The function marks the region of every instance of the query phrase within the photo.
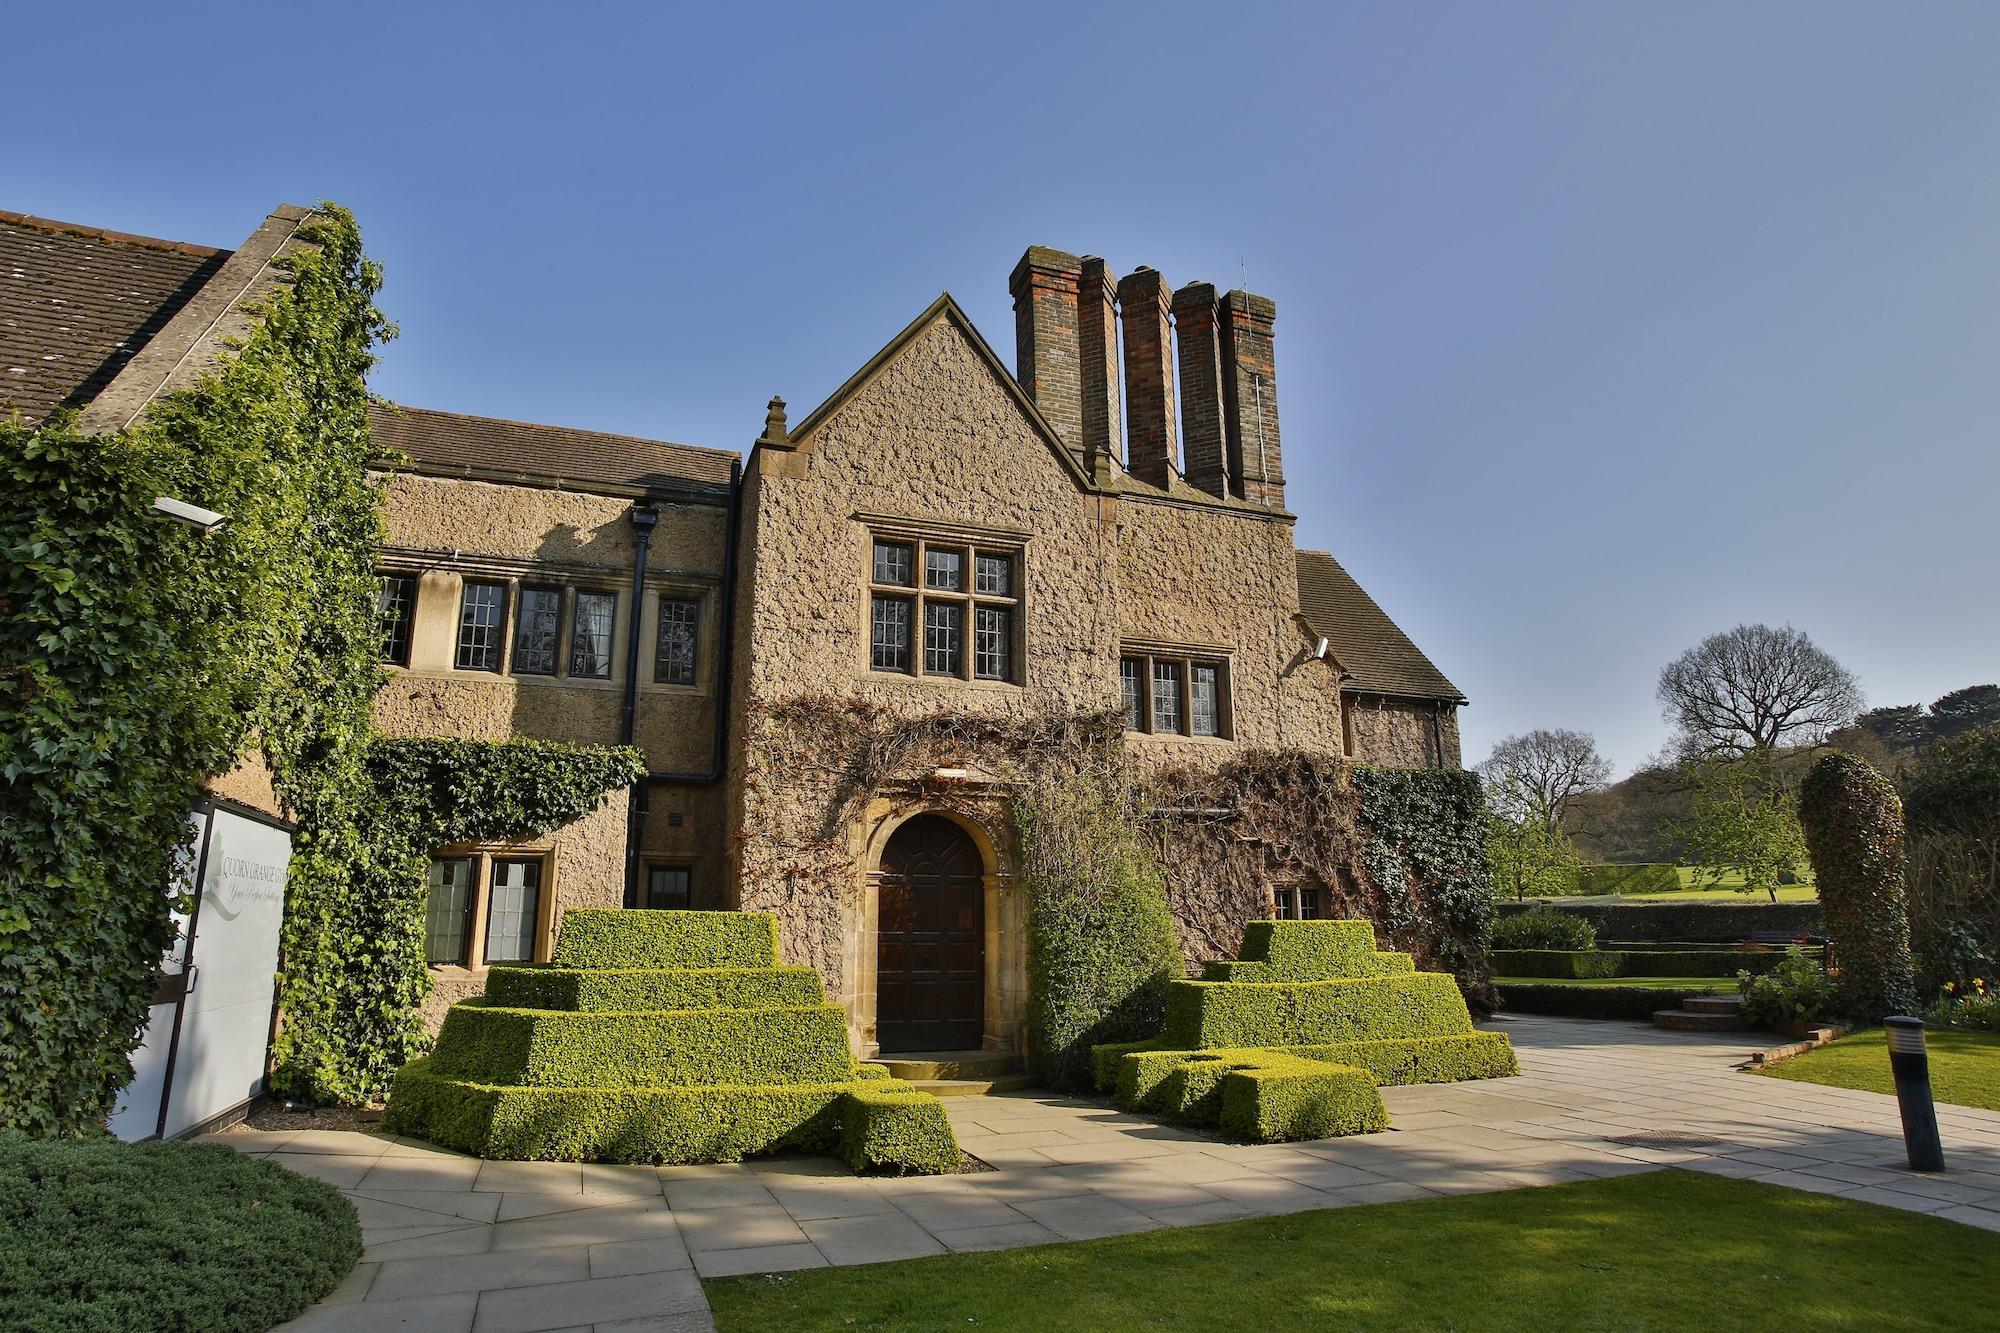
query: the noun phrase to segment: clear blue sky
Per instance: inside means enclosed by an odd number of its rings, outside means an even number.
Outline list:
[[[804,412],[944,288],[1009,355],[1008,269],[1031,242],[1234,286],[1241,275],[1278,302],[1278,389],[1299,542],[1333,550],[1467,693],[1467,760],[1506,733],[1546,724],[1591,729],[1622,768],[1663,738],[1651,690],[1659,666],[1705,633],[1746,620],[1796,623],[1858,673],[1873,703],[1913,702],[2000,676],[2000,535],[2000,4],[1829,3],[898,6],[431,5],[31,6],[13,16],[0,207],[145,233],[232,246],[279,200],[348,204],[389,273],[382,304],[403,327],[374,384],[400,402],[745,447],[774,391]]]

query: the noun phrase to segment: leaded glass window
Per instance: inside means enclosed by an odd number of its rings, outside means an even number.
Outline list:
[[[1221,727],[1219,669],[1216,665],[1196,663],[1191,666],[1191,732],[1197,736],[1219,736]]]
[[[691,906],[691,870],[686,867],[653,866],[648,869],[646,899],[642,906],[649,909],[686,910]]]
[[[472,901],[472,861],[466,858],[432,860],[428,869],[425,926],[427,960],[433,964],[464,965]]]
[[[1154,732],[1179,732],[1181,728],[1181,662],[1155,659],[1152,676],[1152,719]]]
[[[873,581],[880,584],[906,587],[912,584],[913,547],[909,544],[877,541],[874,545],[874,556]]]
[[[1145,724],[1143,690],[1144,660],[1136,657],[1125,657],[1120,659],[1121,695],[1125,727],[1129,731],[1143,731]]]
[[[963,552],[955,549],[945,548],[927,548],[925,554],[925,587],[931,590],[953,592],[962,590],[963,576]]]
[[[1012,675],[1012,613],[1010,608],[978,604],[975,609],[974,673],[976,678],[988,680],[1009,680]]]
[[[489,962],[526,962],[534,959],[542,864],[541,859],[495,859],[492,863],[488,908],[485,958]]]
[[[382,637],[381,660],[386,663],[405,667],[409,665],[417,579],[410,575],[389,574],[378,577],[377,613]]]
[[[908,672],[910,664],[910,637],[911,603],[907,598],[877,596],[872,599],[871,620],[871,668],[878,670]]]
[[[507,587],[504,583],[467,580],[463,587],[455,663],[458,669],[497,672],[501,664],[502,630],[506,611]]]
[[[569,676],[601,679],[610,677],[616,605],[616,594],[607,593],[578,592],[576,596],[569,665]]]
[[[963,607],[960,603],[927,601],[924,607],[924,670],[926,674],[947,675],[960,675],[963,646]]]
[[[975,558],[975,592],[982,594],[1004,596],[1012,596],[1012,557],[981,552]]]
[[[693,685],[696,679],[700,601],[662,596],[659,605],[659,622],[656,651],[655,680],[659,683]]]
[[[560,588],[523,586],[520,591],[511,668],[517,674],[553,675],[557,668],[563,594]]]

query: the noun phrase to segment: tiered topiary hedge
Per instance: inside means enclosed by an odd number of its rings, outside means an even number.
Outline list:
[[[1445,974],[1416,972],[1408,955],[1376,951],[1372,924],[1365,921],[1259,921],[1247,926],[1241,959],[1209,964],[1202,981],[1176,981],[1169,986],[1165,1032],[1151,1041],[1098,1046],[1092,1056],[1098,1089],[1115,1093],[1120,1106],[1218,1126],[1231,1137],[1271,1141],[1371,1132],[1388,1124],[1376,1085],[1508,1076],[1519,1071],[1507,1037],[1477,1032],[1455,980]]]
[[[572,909],[565,914],[552,965],[495,967],[485,996],[452,1006],[431,1057],[411,1062],[397,1075],[385,1120],[389,1128],[490,1158],[679,1163],[727,1161],[782,1149],[838,1151],[855,1168],[939,1174],[956,1169],[961,1155],[937,1099],[855,1061],[847,1046],[845,1013],[826,1001],[816,972],[779,966],[775,918],[763,914]]]

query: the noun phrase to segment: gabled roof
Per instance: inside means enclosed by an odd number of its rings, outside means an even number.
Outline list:
[[[1452,684],[1329,553],[1298,550],[1296,557],[1300,612],[1314,633],[1327,637],[1333,654],[1345,670],[1343,690],[1465,703],[1464,695]]]
[[[101,392],[114,377],[223,266],[231,251],[133,235],[0,211],[0,417],[14,412],[38,422],[60,407],[84,405]]]
[[[928,307],[788,433],[791,443],[809,449],[811,434],[874,379],[892,360],[934,322],[945,318],[958,329],[1027,417],[1029,422],[1083,489],[1089,489],[1089,480],[1081,464],[950,294],[942,293]]]
[[[371,408],[371,434],[384,456],[405,455],[419,472],[584,490],[609,488],[646,492],[727,487],[734,452],[609,433],[488,418],[420,408],[389,406]]]

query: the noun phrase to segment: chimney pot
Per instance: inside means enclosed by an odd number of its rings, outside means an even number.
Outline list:
[[[1135,478],[1164,489],[1169,486],[1176,464],[1176,422],[1173,351],[1171,338],[1169,292],[1158,271],[1142,265],[1116,284],[1123,331],[1127,421],[1127,469]]]
[[[1221,301],[1221,358],[1228,469],[1237,496],[1268,508],[1284,509],[1284,489],[1275,380],[1274,342],[1275,302],[1239,289],[1230,291]]]
[[[1036,245],[1026,251],[1010,276],[1009,287],[1014,299],[1017,340],[1017,375],[1019,382],[1067,447],[1082,449],[1082,392],[1078,322],[1078,294],[1082,263],[1076,255]]]
[[[1227,497],[1232,489],[1226,451],[1219,320],[1216,290],[1210,283],[1193,282],[1175,291],[1172,304],[1177,345],[1183,456],[1186,478],[1191,485],[1219,498]]]

